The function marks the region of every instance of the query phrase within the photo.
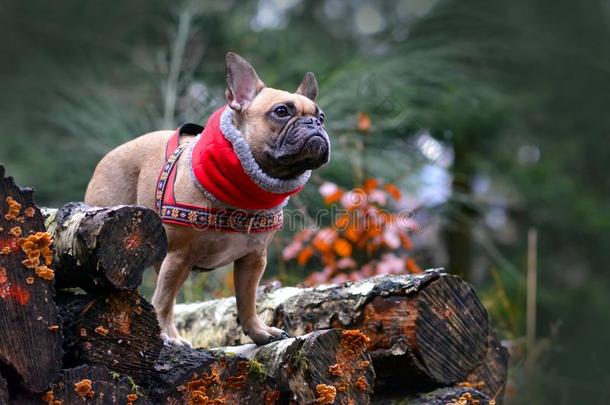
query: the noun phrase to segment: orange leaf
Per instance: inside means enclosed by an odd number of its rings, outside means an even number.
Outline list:
[[[369,192],[377,188],[379,184],[379,182],[377,179],[373,178],[369,178],[365,180],[363,184],[363,189],[366,191],[364,192]]]
[[[336,260],[334,255],[331,250],[323,253],[321,258],[321,262],[325,265],[325,272],[329,273],[329,274],[333,273],[336,269]]]
[[[305,266],[311,258],[313,255],[313,249],[310,247],[306,247],[300,251],[297,257],[297,263],[301,266]]]
[[[370,131],[372,124],[370,116],[367,114],[362,112],[358,112],[357,117],[357,129],[362,132],[366,133]]]
[[[360,237],[360,232],[356,229],[357,228],[353,225],[346,229],[346,230],[344,234],[347,239],[353,242],[356,242]]]
[[[321,252],[325,252],[329,250],[330,249],[330,245],[323,240],[319,238],[314,238],[312,245],[315,249]]]
[[[367,252],[369,255],[373,255],[377,250],[378,248],[377,244],[373,243],[367,243],[366,248]]]
[[[400,234],[400,238],[402,243],[403,248],[406,250],[411,250],[413,246],[412,243],[412,242],[409,237],[405,234],[401,232]]]
[[[330,182],[325,182],[320,186],[319,191],[320,194],[323,198],[325,203],[329,205],[336,202],[340,200],[340,199],[343,194],[343,190],[334,183]]]
[[[340,190],[338,190],[332,194],[329,195],[324,197],[324,202],[326,205],[330,205],[339,201],[340,201],[341,198],[343,194],[344,193]]]
[[[313,247],[322,253],[332,251],[332,246],[337,237],[337,232],[330,228],[324,228],[317,233],[312,242]]]
[[[342,230],[346,228],[349,224],[349,217],[346,215],[342,215],[338,217],[335,222],[335,228],[339,229],[337,230]]]
[[[400,200],[401,196],[401,192],[399,188],[395,185],[391,183],[388,183],[384,185],[384,189],[396,200]]]
[[[382,226],[374,223],[369,223],[367,229],[368,227],[367,233],[367,237],[372,239],[373,238],[382,234],[382,230],[383,230]]]
[[[338,255],[342,257],[347,257],[351,256],[352,252],[352,246],[347,240],[339,238],[334,244],[334,249],[337,254]]]
[[[423,271],[416,263],[412,258],[408,258],[406,261],[406,266],[407,270],[411,273],[422,273]]]

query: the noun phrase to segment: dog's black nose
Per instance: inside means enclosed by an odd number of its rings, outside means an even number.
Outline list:
[[[314,126],[318,126],[318,127],[322,126],[322,123],[320,119],[318,118],[311,117],[307,117],[303,119],[303,123],[307,125]]]

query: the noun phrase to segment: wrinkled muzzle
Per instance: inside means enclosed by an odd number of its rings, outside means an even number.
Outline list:
[[[295,165],[300,169],[306,170],[315,169],[327,163],[330,159],[330,140],[322,124],[318,119],[311,117],[305,117],[297,120],[287,128],[285,134],[280,139],[273,154],[274,160],[279,164],[284,166]]]

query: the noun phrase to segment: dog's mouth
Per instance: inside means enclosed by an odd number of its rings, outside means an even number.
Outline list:
[[[304,170],[316,169],[328,162],[330,155],[330,142],[326,133],[322,131],[318,131],[306,133],[296,130],[294,134],[288,134],[281,146],[272,152],[272,156],[275,163],[282,166],[294,166]]]

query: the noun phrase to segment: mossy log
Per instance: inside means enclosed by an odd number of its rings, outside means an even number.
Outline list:
[[[508,350],[502,346],[500,341],[495,332],[492,332],[488,337],[489,347],[486,357],[482,364],[473,371],[467,378],[465,382],[496,401],[496,405],[501,405],[503,400],[508,371],[509,355]]]
[[[367,337],[359,331],[331,329],[331,330],[316,331],[300,337],[278,341],[262,346],[252,344],[214,349],[224,353],[232,353],[249,359],[257,364],[268,374],[275,378],[282,393],[282,398],[300,404],[315,403],[327,392],[334,393],[336,404],[368,404],[373,390],[374,382],[374,373],[370,357],[366,351]]]
[[[95,366],[83,365],[75,368],[62,370],[56,382],[47,388],[43,394],[36,395],[17,393],[10,404],[21,405],[38,405],[42,404],[59,405],[124,405],[128,404],[147,405],[153,404],[141,393],[141,388],[134,384],[132,380],[112,372],[104,366]]]
[[[58,327],[58,312],[53,300],[54,293],[53,278],[53,255],[51,249],[51,237],[46,234],[42,216],[32,199],[32,190],[18,188],[11,177],[4,177],[4,168],[0,165],[0,369],[10,386],[21,386],[33,392],[41,391],[53,381],[62,364],[61,333]]]
[[[272,405],[280,403],[280,392],[275,381],[251,362],[243,357],[224,355],[200,349],[193,349],[182,346],[164,346],[152,373],[148,377],[144,384],[148,389],[148,395],[155,404],[249,404]]]
[[[130,376],[137,380],[146,377],[157,361],[163,342],[159,336],[160,330],[153,307],[136,292],[128,291],[108,291],[100,294],[94,293],[80,295],[64,292],[58,295],[57,300],[62,316],[62,327],[65,336],[64,343],[67,364],[74,366],[82,364],[95,364],[104,365],[113,371]]]
[[[258,312],[266,323],[286,330],[294,337],[316,330],[328,328],[359,329],[371,339],[368,347],[377,376],[375,385],[378,392],[389,391],[407,392],[414,389],[422,390],[440,386],[447,386],[464,380],[471,371],[481,364],[487,352],[489,329],[488,315],[471,286],[458,278],[438,270],[431,270],[419,275],[381,276],[357,282],[308,288],[287,287],[262,292],[257,303]],[[197,347],[207,347],[237,345],[250,342],[239,327],[234,297],[218,300],[177,306],[175,315],[179,331]]]
[[[56,284],[57,288],[80,287],[88,290],[107,287],[118,289],[135,289],[141,284],[143,272],[151,265],[162,260],[167,250],[167,240],[161,220],[154,211],[139,206],[120,206],[108,208],[91,207],[81,203],[69,203],[59,209],[44,209],[45,223],[55,242],[55,252],[58,264],[56,270]]]

